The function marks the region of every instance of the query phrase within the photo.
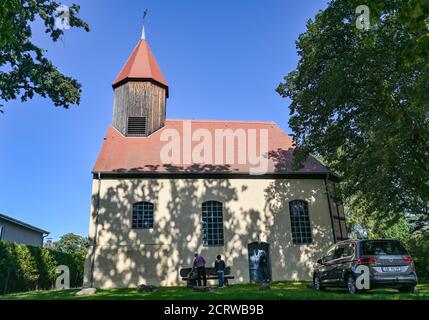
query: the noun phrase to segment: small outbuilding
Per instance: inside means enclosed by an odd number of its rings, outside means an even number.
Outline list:
[[[26,223],[8,216],[0,214],[0,241],[7,241],[12,243],[25,244],[38,247],[43,247],[43,240],[49,233],[49,232]]]

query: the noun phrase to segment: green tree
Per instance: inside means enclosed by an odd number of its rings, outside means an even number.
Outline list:
[[[56,28],[56,19],[65,12],[63,11],[56,12],[59,5],[58,1],[46,0],[1,0],[0,5],[0,99],[6,102],[20,97],[23,103],[37,94],[43,97],[49,97],[56,106],[67,108],[72,104],[80,104],[81,86],[76,80],[62,74],[44,55],[46,51],[32,43],[32,31],[31,26],[38,17],[43,22],[46,32],[54,42],[61,38],[64,32],[61,28]],[[89,32],[89,26],[76,16],[81,8],[74,3],[69,9],[68,14],[70,27],[82,28]]]
[[[414,226],[420,229],[428,226],[429,220],[429,33],[428,25],[429,5],[428,0],[375,0],[367,2],[370,10],[370,28],[364,31],[356,27],[356,8],[363,2],[354,0],[332,0],[326,9],[318,13],[314,20],[308,22],[306,32],[300,35],[296,43],[300,59],[297,68],[288,74],[277,90],[280,95],[291,99],[290,110],[290,126],[295,134],[295,165],[299,166],[310,153],[320,157],[344,179],[341,185],[343,197],[351,211],[358,211],[361,217],[374,220],[388,218],[391,226],[399,221],[404,213],[417,218]]]
[[[74,255],[79,254],[85,256],[89,242],[88,238],[77,235],[72,233],[68,233],[60,237],[60,240],[54,243],[53,249],[59,251],[70,254]]]

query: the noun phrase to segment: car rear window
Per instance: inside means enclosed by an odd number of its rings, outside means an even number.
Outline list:
[[[404,255],[408,254],[406,250],[399,241],[365,241],[362,245],[362,251],[363,255]]]

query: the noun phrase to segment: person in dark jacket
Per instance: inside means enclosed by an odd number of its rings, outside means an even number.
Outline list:
[[[207,280],[205,264],[206,263],[204,258],[200,255],[197,252],[195,255],[195,259],[193,265],[193,270],[197,269],[197,285],[200,286],[201,286],[201,279],[203,279],[203,286],[206,287],[207,285]]]
[[[225,266],[225,262],[221,259],[221,255],[218,255],[215,261],[214,266],[218,276],[219,284],[219,288],[223,288],[224,286],[224,280]]]
[[[263,283],[267,283],[271,280],[270,279],[268,268],[268,258],[264,250],[260,253],[259,262],[259,267],[261,275],[261,279]]]

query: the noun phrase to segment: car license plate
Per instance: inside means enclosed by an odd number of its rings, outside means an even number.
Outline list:
[[[399,267],[383,267],[382,270],[384,272],[400,272],[401,270],[401,268]]]

